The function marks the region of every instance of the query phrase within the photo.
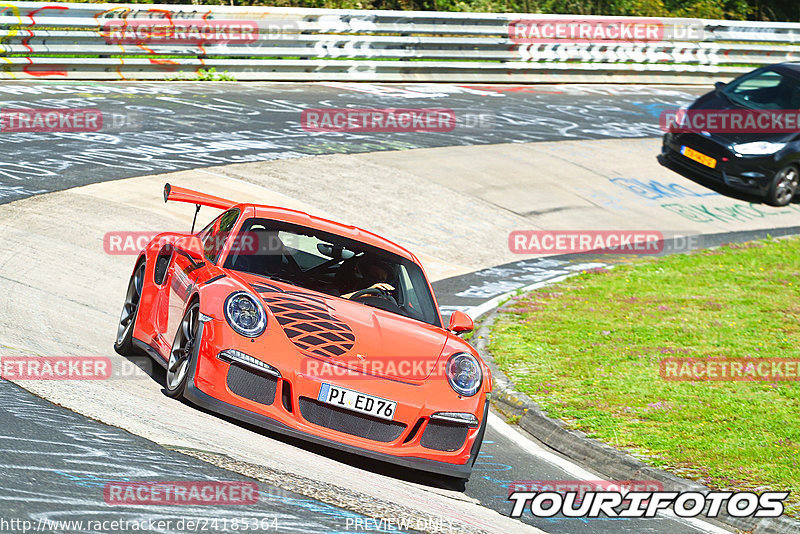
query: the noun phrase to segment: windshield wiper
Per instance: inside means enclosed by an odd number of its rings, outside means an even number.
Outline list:
[[[735,99],[730,95],[729,95],[723,91],[719,91],[718,94],[722,96],[727,102],[742,108],[747,109],[759,109],[749,105],[747,100],[743,100]]]

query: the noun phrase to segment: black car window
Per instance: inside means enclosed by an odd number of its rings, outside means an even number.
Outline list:
[[[800,79],[769,69],[755,71],[736,80],[723,89],[723,93],[734,103],[747,108],[761,110],[767,110],[771,109],[780,110],[798,109],[798,96],[800,96]]]

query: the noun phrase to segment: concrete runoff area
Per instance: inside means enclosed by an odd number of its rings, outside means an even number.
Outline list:
[[[115,366],[126,360],[113,352],[112,343],[134,256],[106,254],[102,239],[107,232],[189,230],[194,209],[181,203],[163,205],[162,189],[164,182],[234,199],[291,207],[368,229],[398,242],[419,256],[433,281],[524,258],[508,251],[508,233],[514,230],[656,230],[666,233],[701,234],[797,225],[800,215],[796,205],[778,209],[721,196],[661,168],[654,159],[661,141],[652,138],[436,148],[239,164],[93,184],[0,205],[0,310],[0,354],[108,356]],[[370,462],[318,453],[312,446],[260,432],[164,397],[160,383],[146,374],[119,380],[79,381],[19,381],[20,386],[52,402],[170,448],[222,455],[240,464],[260,466],[285,478],[311,478],[316,484],[314,498],[336,502],[337,494],[359,495],[348,508],[362,514],[402,514],[412,512],[461,525],[464,531],[507,532],[537,531],[535,527],[504,517],[471,496],[470,486],[484,479],[474,475],[465,493],[407,479]],[[203,207],[198,228],[219,212]],[[703,531],[687,525],[685,532]]]

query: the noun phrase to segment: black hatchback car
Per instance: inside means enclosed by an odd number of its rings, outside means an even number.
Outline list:
[[[687,108],[678,112],[678,119],[667,128],[658,160],[664,166],[687,177],[700,176],[764,198],[767,203],[777,206],[787,205],[798,192],[800,180],[800,63],[783,63],[760,68],[739,77],[727,84],[717,82],[715,90],[702,96]]]

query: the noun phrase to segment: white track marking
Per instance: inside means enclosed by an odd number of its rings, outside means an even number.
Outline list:
[[[513,428],[499,417],[490,412],[488,424],[502,435],[512,441],[526,452],[563,470],[578,480],[607,480],[564,458],[546,450],[532,440]],[[526,292],[559,282],[578,273],[561,276],[526,286],[511,292],[505,293],[489,300],[480,305],[469,308],[465,312],[473,318],[477,318],[495,308],[502,302],[518,292]],[[702,531],[714,534],[730,534],[730,531],[696,518],[680,518],[670,510],[661,510],[659,515],[687,524]],[[612,268],[613,264],[606,267]]]
[[[502,435],[512,441],[526,452],[543,460],[559,468],[573,476],[578,480],[601,480],[601,477],[560,456],[548,451],[518,431],[513,428],[494,413],[489,413],[489,426],[496,430]]]
[[[545,449],[512,427],[495,414],[489,413],[489,426],[513,442],[527,453],[540,459],[564,471],[579,480],[599,481],[608,479],[595,474],[572,462]],[[696,518],[680,518],[670,510],[661,510],[658,515],[687,524],[701,531],[713,534],[730,534],[730,531]]]
[[[528,292],[552,284],[562,281],[569,277],[578,273],[559,276],[540,282],[535,283],[495,297],[479,305],[470,308],[465,311],[473,320],[488,312],[499,305],[500,303],[509,298],[518,292]]]

